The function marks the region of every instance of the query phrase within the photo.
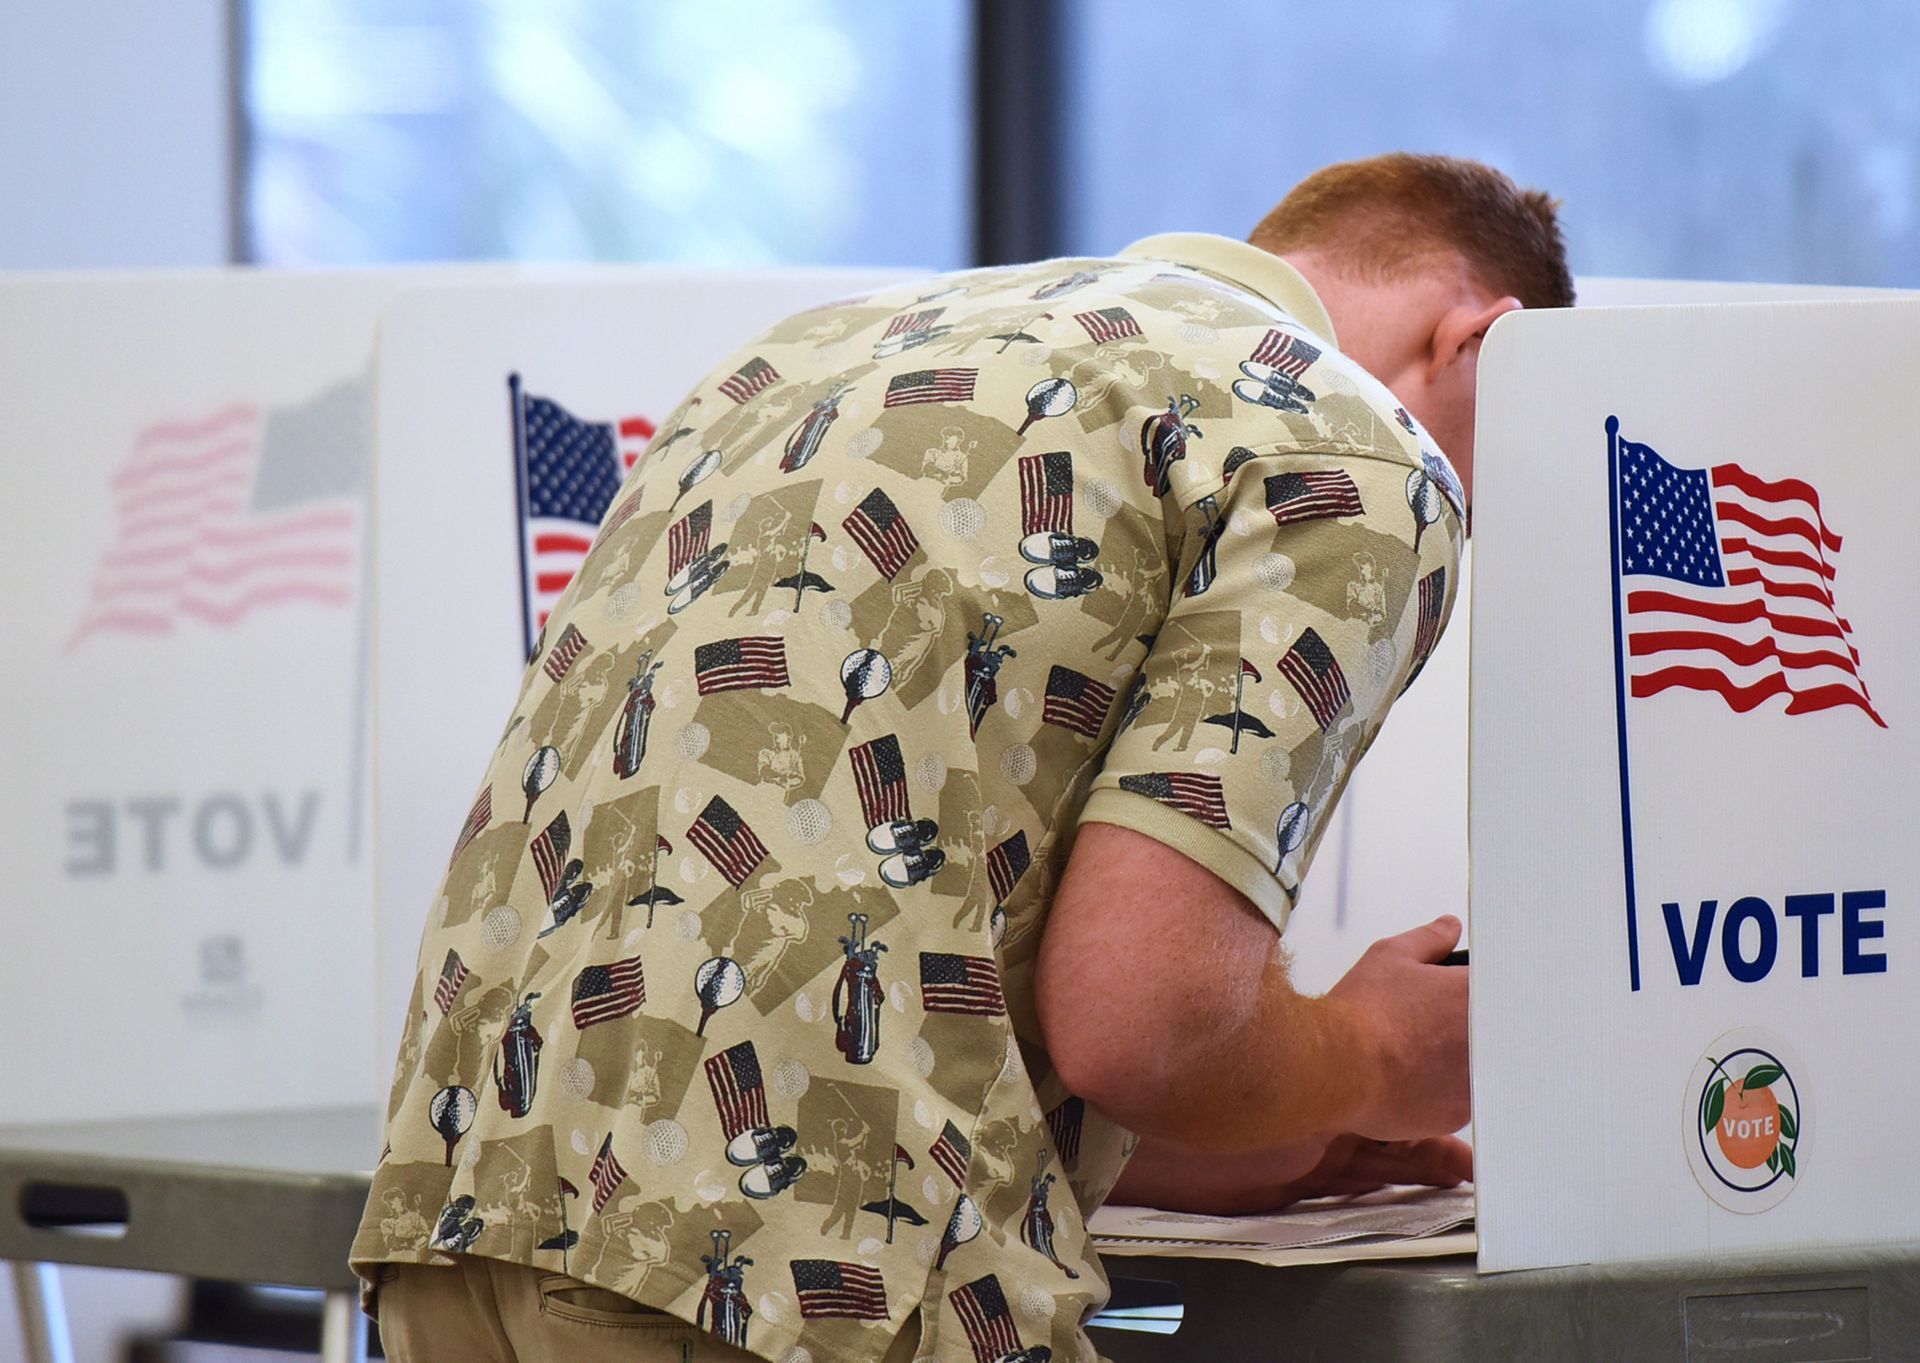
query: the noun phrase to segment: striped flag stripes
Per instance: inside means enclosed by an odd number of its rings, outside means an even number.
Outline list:
[[[747,1039],[708,1059],[704,1067],[724,1133],[729,1141],[744,1131],[770,1125],[762,1071],[753,1042]]]
[[[952,1121],[948,1120],[944,1125],[941,1135],[930,1148],[929,1155],[948,1175],[957,1187],[964,1186],[966,1171],[972,1155],[971,1143]]]
[[[844,527],[884,577],[891,581],[899,572],[920,544],[904,515],[882,489],[874,488],[843,521]]]
[[[904,373],[896,376],[889,382],[882,404],[887,408],[924,403],[945,403],[970,401],[974,396],[978,369],[968,368],[943,368]]]
[[[480,792],[471,808],[458,836],[449,859],[450,868],[469,843],[483,830],[491,819],[492,811],[491,795],[492,787],[490,781]]]
[[[668,572],[670,577],[678,574],[693,560],[708,551],[712,525],[712,504],[710,499],[689,512],[669,528],[669,545]]]
[[[904,762],[897,736],[889,734],[857,746],[850,751],[849,758],[862,811],[869,828],[910,818]]]
[[[571,990],[571,1012],[576,1027],[583,1030],[598,1023],[632,1015],[645,1003],[646,995],[641,959],[638,955],[614,963],[589,965],[576,976]]]
[[[567,813],[560,811],[543,831],[529,845],[529,851],[535,863],[545,894],[550,901],[559,888],[571,843],[571,828]]]
[[[1221,779],[1213,774],[1184,772],[1153,772],[1120,776],[1118,783],[1120,788],[1155,800],[1217,829],[1230,828]]]
[[[1045,689],[1042,722],[1065,728],[1088,738],[1098,738],[1116,694],[1112,687],[1063,665],[1055,664],[1051,668]]]
[[[591,1206],[595,1213],[600,1212],[626,1177],[626,1172],[612,1151],[612,1135],[610,1131],[603,1140],[590,1171],[590,1181],[594,1189]]]
[[[737,812],[720,796],[714,795],[688,830],[688,839],[737,890],[768,856],[767,849]]]
[[[1326,518],[1361,516],[1364,508],[1353,477],[1344,469],[1270,474],[1264,481],[1266,506],[1276,523],[1282,525]]]
[[[1143,333],[1138,323],[1125,307],[1115,306],[1074,314],[1074,319],[1095,343],[1102,343],[1140,337]]]
[[[470,972],[455,950],[449,949],[434,991],[434,1002],[443,1016],[450,1014],[460,991],[469,977]]]
[[[1006,1296],[996,1276],[989,1274],[952,1291],[948,1295],[970,1343],[977,1363],[1000,1363],[1007,1355],[1020,1352],[1021,1346]]]
[[[878,1270],[864,1264],[820,1259],[790,1260],[790,1270],[802,1317],[884,1320],[888,1315],[884,1281]]]
[[[570,622],[549,652],[542,669],[555,682],[563,680],[572,665],[588,645],[588,640],[575,624]]]
[[[1297,690],[1324,733],[1350,701],[1350,688],[1337,660],[1317,631],[1308,626],[1278,664],[1279,670]]]
[[[771,364],[761,357],[754,357],[719,385],[720,391],[737,404],[743,403],[778,380],[780,376]]]
[[[698,694],[705,695],[741,689],[786,687],[790,684],[785,642],[780,636],[755,636],[720,640],[699,645],[695,648],[694,667]]]
[[[1019,879],[1031,865],[1031,855],[1024,829],[1020,830],[988,851],[987,860],[989,880],[997,903],[1003,903],[1011,894]]]
[[[1072,533],[1074,478],[1072,456],[1070,451],[1054,451],[1023,457],[1018,462],[1023,534],[1030,535],[1046,531]]]
[[[991,1016],[1005,1013],[1005,1003],[996,966],[990,957],[944,953],[922,952],[919,959],[923,1007],[930,1012]]]

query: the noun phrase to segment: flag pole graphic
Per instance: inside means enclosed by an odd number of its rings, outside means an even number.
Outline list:
[[[1641,984],[1638,948],[1628,744],[1625,703],[1626,699],[1625,658],[1622,606],[1623,593],[1619,457],[1619,419],[1610,414],[1605,423],[1608,441],[1609,498],[1611,538],[1612,589],[1617,736],[1620,784],[1622,839],[1625,882],[1626,921],[1631,990],[1638,992]]]
[[[527,524],[529,517],[529,496],[527,484],[527,454],[524,404],[522,398],[520,374],[513,372],[508,377],[513,444],[517,532],[516,538],[519,560],[519,578],[522,603],[523,644],[525,657],[532,659],[534,645],[528,567]]]

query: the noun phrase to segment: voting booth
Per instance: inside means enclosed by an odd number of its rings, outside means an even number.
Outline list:
[[[381,320],[377,351],[376,558],[380,565],[376,632],[375,731],[377,1082],[384,1095],[414,979],[419,938],[462,825],[482,798],[508,809],[524,793],[478,789],[546,615],[588,551],[633,460],[653,438],[672,443],[685,433],[679,425],[659,432],[697,381],[746,340],[785,317],[906,278],[906,272],[867,270],[631,270],[557,272],[489,285],[416,290],[396,300]],[[665,617],[665,603],[631,594],[625,625],[637,638]],[[724,541],[742,507],[716,507],[714,540]],[[831,325],[801,318],[792,325],[829,346]],[[797,422],[804,413],[776,405],[753,419]],[[599,678],[593,687],[624,687],[625,679]],[[508,908],[489,929],[508,932]]]
[[[390,922],[401,979],[480,760],[513,697],[530,639],[524,593],[566,566],[568,531],[558,508],[529,506],[509,390],[607,434],[614,476],[688,386],[742,338],[788,313],[900,277],[900,272],[782,271],[466,267],[312,273],[216,271],[0,279],[0,484],[15,515],[0,561],[16,590],[11,645],[0,653],[10,776],[0,866],[14,889],[0,989],[35,1034],[10,1067],[0,1122],[8,1126],[365,1107],[368,1156],[406,993],[376,988],[377,923]],[[413,852],[390,914],[376,914],[375,769],[387,782],[388,848]],[[376,671],[397,716],[374,748]],[[606,503],[570,509],[591,537]],[[415,760],[418,748],[445,754],[442,769]]]
[[[8,503],[29,510],[0,549],[23,593],[18,646],[2,654],[15,775],[0,863],[21,887],[0,980],[43,1037],[10,1072],[8,1127],[111,1123],[139,1133],[151,1177],[263,1223],[288,1206],[260,1179],[247,1195],[184,1174],[205,1130],[221,1132],[223,1157],[328,1173],[329,1216],[355,1218],[414,972],[418,934],[545,615],[610,511],[632,456],[674,422],[680,395],[746,337],[783,316],[902,278],[896,271],[496,270],[0,280],[0,394]],[[1503,320],[1484,351],[1474,536],[1453,628],[1351,783],[1287,932],[1298,985],[1324,990],[1374,939],[1469,905],[1469,802],[1480,1270],[1890,1242],[1909,1234],[1898,1065],[1908,930],[1899,851],[1916,702],[1906,668],[1902,469],[1918,303],[1737,286],[1583,280],[1584,309]],[[162,1251],[90,1245],[72,1260],[245,1276],[233,1234]],[[273,1261],[272,1275],[350,1297],[351,1285]],[[1209,1312],[1213,1285],[1237,1278],[1193,1274],[1189,1310]]]
[[[370,624],[371,335],[382,307],[417,274],[401,271],[292,275],[231,271],[0,280],[0,480],[11,515],[0,556],[10,591],[9,644],[0,654],[7,780],[0,874],[11,888],[0,991],[32,1030],[10,1064],[0,1120],[18,1123],[334,1105],[364,1099],[373,1058],[371,852],[366,790]]]
[[[1920,404],[1910,373],[1920,350],[1920,301],[1898,300],[1546,312],[1502,320],[1483,350],[1475,490],[1476,587],[1472,620],[1471,769],[1473,1044],[1481,1268],[1498,1269],[1878,1243],[1915,1237],[1912,1107],[1899,1076],[1908,1046],[1916,936],[1910,821],[1920,719],[1911,587],[1920,568],[1902,494]]]

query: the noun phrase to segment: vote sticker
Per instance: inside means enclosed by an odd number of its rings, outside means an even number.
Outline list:
[[[1695,1066],[1688,1082],[1681,1133],[1693,1174],[1704,1192],[1722,1208],[1745,1215],[1767,1211],[1786,1199],[1804,1176],[1804,1152],[1810,1123],[1800,1086],[1806,1073],[1781,1039],[1760,1029],[1743,1028],[1721,1036]]]

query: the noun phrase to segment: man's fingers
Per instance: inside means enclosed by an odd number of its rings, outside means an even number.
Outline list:
[[[1429,923],[1383,940],[1378,944],[1385,949],[1408,955],[1426,963],[1437,963],[1453,950],[1460,940],[1463,926],[1459,919],[1451,915],[1442,915]]]
[[[1454,1137],[1435,1137],[1417,1141],[1364,1144],[1356,1149],[1341,1172],[1348,1177],[1392,1183],[1449,1187],[1472,1179],[1473,1167],[1471,1147]]]

